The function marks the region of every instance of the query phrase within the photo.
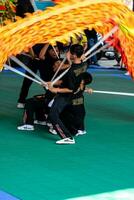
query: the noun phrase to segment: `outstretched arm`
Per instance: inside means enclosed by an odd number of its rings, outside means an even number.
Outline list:
[[[85,91],[86,93],[91,94],[93,93],[93,89],[91,88],[87,88],[86,86]]]
[[[39,54],[39,58],[42,60],[46,59],[45,58],[45,55],[47,50],[49,46],[49,42],[48,44],[47,42],[41,50]]]

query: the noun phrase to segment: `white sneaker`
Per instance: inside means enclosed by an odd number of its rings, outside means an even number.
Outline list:
[[[46,125],[46,121],[44,121],[34,120],[34,124],[41,125],[45,126]]]
[[[34,130],[34,126],[32,125],[25,124],[25,125],[18,126],[17,129],[20,130],[33,131]]]
[[[18,103],[17,106],[17,108],[23,109],[25,106],[25,104],[23,103]]]
[[[52,123],[46,122],[46,125],[51,128],[52,127],[53,127]]]
[[[77,134],[74,136],[85,135],[87,133],[84,129],[84,131],[80,130],[78,130]]]
[[[126,72],[125,75],[128,76],[131,74],[128,72]]]
[[[56,129],[55,131],[53,128],[50,128],[49,131],[51,133],[54,135],[57,135]]]
[[[56,141],[56,144],[75,144],[75,140],[73,139],[67,138],[66,138]]]

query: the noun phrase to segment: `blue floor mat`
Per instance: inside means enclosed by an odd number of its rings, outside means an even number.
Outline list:
[[[9,194],[5,192],[1,191],[0,192],[0,200],[21,200],[17,198],[12,196],[12,195]]]

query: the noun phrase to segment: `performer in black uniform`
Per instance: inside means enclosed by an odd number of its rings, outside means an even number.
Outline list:
[[[23,118],[23,125],[17,127],[19,131],[20,130],[26,130],[30,131],[34,130],[34,124],[44,125],[48,125],[48,122],[50,127],[49,132],[53,133],[54,134],[56,133],[54,129],[52,129],[52,125],[49,123],[47,119],[47,115],[48,115],[51,103],[51,102],[54,98],[56,95],[57,94],[50,92],[52,91],[46,90],[46,92],[45,94],[37,95],[32,98],[27,99],[26,101],[24,113]],[[64,64],[60,70],[58,74],[58,75],[63,72],[63,69],[68,68],[69,65],[68,64]],[[59,62],[60,61],[56,61],[54,65],[53,66],[54,72],[56,68],[57,69]],[[61,83],[61,81],[57,81],[59,82],[56,82],[54,87],[58,87],[58,85],[56,85]],[[49,79],[51,78],[53,77],[49,77]]]
[[[72,104],[68,106],[67,107],[63,112],[62,115],[63,120],[64,118],[64,122],[72,134],[73,135],[75,136],[82,135],[86,134],[84,123],[85,116],[86,112],[85,111],[84,100],[84,96],[83,94],[85,90],[85,87],[86,85],[91,83],[92,81],[92,75],[87,72],[85,72],[81,74],[79,78],[81,78],[81,82],[79,87],[75,93],[73,95],[72,100]]]
[[[44,44],[38,44],[34,46],[33,45],[32,52],[32,57],[30,61],[29,62],[28,67],[36,74],[39,69],[40,75],[40,77],[45,81],[50,81],[54,73],[53,70],[53,66],[55,62],[58,59],[56,54],[51,45],[49,45],[45,55],[45,60],[41,60],[39,57],[39,54],[42,48],[44,48]],[[17,107],[20,108],[24,108],[25,104],[25,101],[28,94],[29,89],[33,81],[26,78],[25,77],[21,88],[20,95],[19,95]],[[57,47],[55,45],[55,49],[59,55],[59,51]],[[25,73],[30,76],[32,76],[27,72]]]
[[[86,71],[87,66],[85,62],[84,64],[81,60],[84,50],[82,46],[77,44],[71,46],[67,56],[69,60],[72,60],[72,64],[69,70],[63,78],[62,76],[62,83],[59,88],[54,88],[50,86],[48,89],[52,92],[56,93],[57,94],[54,100],[54,102],[50,110],[49,117],[50,120],[53,125],[54,128],[62,139],[56,142],[58,144],[73,144],[76,142],[75,141],[71,135],[70,131],[67,128],[60,117],[61,114],[66,107],[71,104],[71,101],[73,94],[78,88],[80,84],[81,78],[80,80],[79,75]]]

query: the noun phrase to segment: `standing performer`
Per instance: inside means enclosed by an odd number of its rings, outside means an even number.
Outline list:
[[[39,57],[40,51],[41,53],[42,47],[44,50],[44,44],[37,44],[32,48],[33,56],[32,54],[33,59],[30,61],[28,66],[35,74],[39,70],[42,80],[46,81],[50,81],[52,77],[54,72],[53,71],[53,65],[57,59],[57,56],[52,46],[47,44],[46,44],[48,49],[47,50],[45,54],[45,60],[41,60]],[[29,89],[32,83],[32,81],[26,78],[25,77],[21,88],[21,89],[18,101],[17,108],[24,108],[25,104],[25,101],[28,94]],[[59,53],[59,51],[57,47],[55,45],[55,49],[57,53],[58,55]],[[26,73],[27,75],[31,75],[27,72]]]
[[[50,85],[48,88],[50,91],[57,94],[55,98],[54,97],[54,102],[50,110],[49,116],[48,117],[54,128],[58,134],[61,138],[61,140],[60,140],[55,143],[60,144],[75,144],[75,141],[72,136],[70,132],[65,125],[61,119],[60,116],[64,109],[69,105],[70,105],[73,94],[78,88],[80,84],[81,79],[80,81],[79,75],[86,71],[86,67],[87,69],[87,64],[82,62],[82,56],[84,52],[84,50],[83,46],[77,44],[70,46],[70,50],[67,55],[68,60],[72,60],[72,64],[68,72],[62,78],[62,82],[60,86],[61,87],[55,88]]]
[[[82,135],[86,134],[84,122],[85,118],[86,111],[85,113],[84,99],[84,95],[83,94],[85,90],[85,87],[86,85],[91,83],[92,81],[92,75],[87,72],[85,72],[81,74],[79,78],[81,78],[80,86],[74,94],[72,98],[72,103],[64,110],[62,114],[62,118],[63,118],[66,125],[72,134],[73,135],[75,136]],[[90,87],[88,90],[88,93],[92,93],[92,89]]]

